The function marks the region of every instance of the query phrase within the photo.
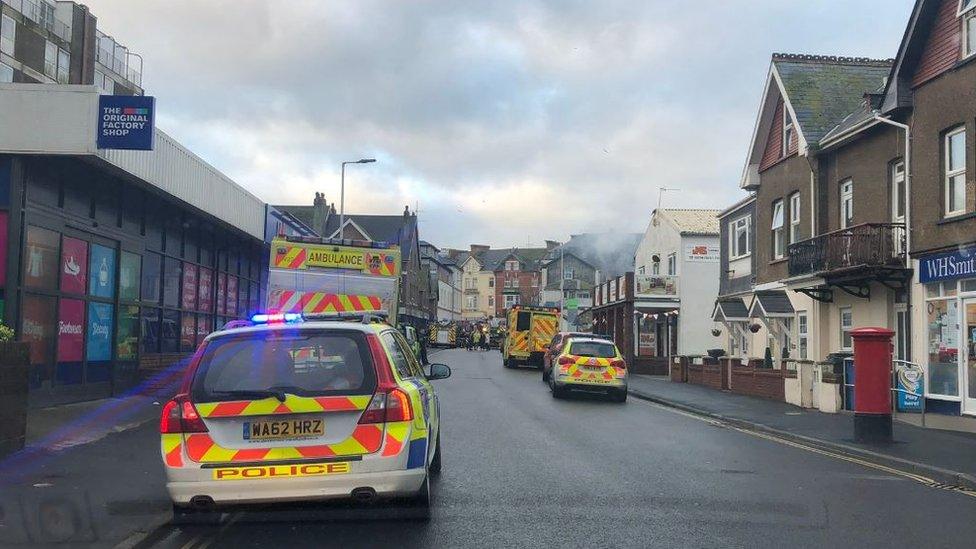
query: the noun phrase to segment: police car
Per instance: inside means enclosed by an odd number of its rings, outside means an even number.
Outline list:
[[[206,338],[187,369],[179,394],[164,405],[160,424],[162,456],[177,523],[212,517],[224,505],[348,498],[364,501],[380,498],[403,498],[421,519],[430,517],[430,476],[441,471],[438,399],[429,381],[451,376],[450,367],[432,363],[425,372],[399,331],[367,314],[352,318],[317,318],[278,314],[255,316],[250,323],[216,332]]]
[[[594,337],[569,337],[553,359],[548,381],[549,386],[554,398],[562,398],[571,391],[604,394],[618,402],[625,402],[627,397],[627,371],[626,364],[617,346],[611,341]]]

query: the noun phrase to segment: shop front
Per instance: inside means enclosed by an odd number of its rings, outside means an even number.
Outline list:
[[[915,356],[923,361],[925,372],[926,411],[946,414],[976,416],[976,244],[949,251],[920,257],[918,266],[920,295],[916,302],[924,305],[916,308],[916,320],[925,335],[925,350]]]

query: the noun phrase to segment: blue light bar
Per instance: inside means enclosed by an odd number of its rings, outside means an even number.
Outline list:
[[[276,313],[274,314],[256,314],[251,317],[251,322],[258,324],[269,324],[300,322],[303,316],[299,313]]]

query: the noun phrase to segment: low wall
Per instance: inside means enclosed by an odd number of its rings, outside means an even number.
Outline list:
[[[784,370],[769,369],[744,366],[731,368],[731,379],[730,390],[735,393],[781,401],[785,401]]]
[[[637,374],[652,375],[668,375],[668,359],[665,357],[634,357],[631,368],[632,372]]]
[[[689,384],[700,385],[704,385],[703,374],[704,365],[692,358],[687,365],[687,381]]]
[[[687,367],[689,362],[688,357],[682,356],[675,356],[671,358],[670,365],[670,378],[672,382],[679,383],[683,383],[688,381]]]

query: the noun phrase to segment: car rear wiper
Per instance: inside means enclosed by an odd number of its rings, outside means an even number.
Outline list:
[[[283,390],[270,389],[264,390],[252,389],[250,390],[211,391],[211,393],[216,396],[223,396],[245,398],[262,398],[274,397],[280,402],[284,403],[286,399],[286,394]]]

